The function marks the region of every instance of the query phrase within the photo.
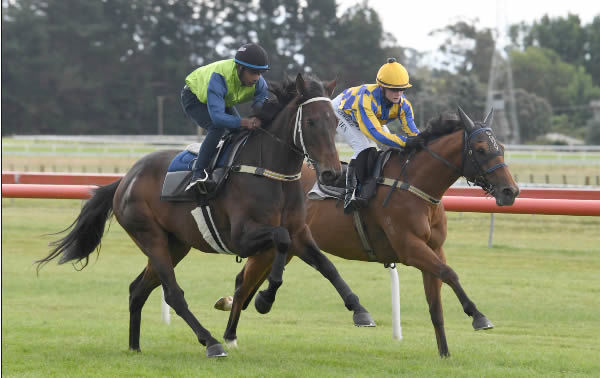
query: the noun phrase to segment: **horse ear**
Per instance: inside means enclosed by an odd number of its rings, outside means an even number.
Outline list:
[[[326,84],[325,87],[326,93],[327,93],[329,97],[331,97],[334,91],[337,84],[337,79],[334,79]]]
[[[483,122],[484,126],[484,127],[489,128],[491,123],[493,119],[493,115],[494,109],[493,106],[490,111],[485,118]]]
[[[475,126],[473,122],[463,110],[459,105],[458,107],[458,114],[464,125],[466,130],[470,132],[474,130]]]
[[[305,90],[305,82],[303,78],[301,73],[298,73],[297,77],[296,78],[296,89],[299,95],[303,95],[303,94]]]

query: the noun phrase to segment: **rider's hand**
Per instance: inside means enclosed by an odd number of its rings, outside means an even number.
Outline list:
[[[246,129],[253,130],[259,128],[261,125],[261,121],[259,118],[255,117],[252,117],[248,118],[242,118],[240,122],[241,127],[248,128]]]
[[[405,144],[405,148],[413,148],[419,146],[423,146],[423,143],[422,138],[421,138],[417,136],[408,136],[406,139]]]

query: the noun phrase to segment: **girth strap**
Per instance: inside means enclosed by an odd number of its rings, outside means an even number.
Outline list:
[[[441,201],[441,200],[435,198],[426,193],[419,189],[405,182],[388,178],[382,177],[377,178],[377,183],[380,184],[392,187],[398,187],[399,189],[406,190],[414,194],[428,202],[434,205],[438,205]]]
[[[245,165],[239,165],[233,166],[231,168],[233,172],[248,173],[256,175],[261,176],[280,181],[298,181],[301,177],[301,171],[293,175],[289,175],[280,173],[263,168]]]
[[[377,261],[377,257],[375,251],[371,246],[368,239],[359,211],[355,210],[352,213],[353,217],[354,225],[357,232],[361,241],[363,248],[367,254],[369,261]]]

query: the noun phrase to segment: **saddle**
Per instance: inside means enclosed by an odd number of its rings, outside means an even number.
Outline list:
[[[160,200],[179,202],[199,202],[199,198],[200,194],[196,191],[185,191],[185,189],[191,181],[193,164],[198,155],[201,143],[194,143],[189,145],[172,160],[164,180]],[[208,171],[212,171],[212,177],[217,184],[214,190],[201,196],[203,201],[214,198],[226,180],[231,170],[234,159],[237,155],[249,136],[249,132],[244,131],[234,133],[230,132],[225,134],[221,139],[217,147],[217,151],[215,155],[211,160]]]
[[[347,190],[346,185],[347,163],[342,161],[342,175],[331,185],[322,184],[318,179],[313,188],[309,193],[307,198],[314,199],[335,198],[343,201]],[[374,182],[379,181],[379,179],[382,175],[384,167],[390,157],[392,150],[376,150],[372,149],[369,153],[373,156],[369,156],[369,160],[376,162],[370,166],[373,167],[365,174],[363,174],[363,182],[370,179]],[[363,186],[362,190],[367,190],[367,192],[361,192],[361,195],[365,198],[371,198],[375,193],[376,185],[368,185]]]

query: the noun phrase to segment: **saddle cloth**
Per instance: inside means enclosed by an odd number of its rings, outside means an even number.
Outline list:
[[[161,195],[161,200],[167,201],[184,202],[194,202],[198,200],[196,191],[184,191],[191,179],[192,173],[192,168],[202,143],[194,143],[189,145],[181,152],[175,156],[168,168],[163,184]],[[229,167],[240,147],[245,141],[248,134],[233,134],[229,134],[220,141],[217,152],[209,165],[209,170],[213,171],[213,177],[218,184],[216,188],[220,187],[220,182],[226,179],[226,169],[215,169],[219,167]],[[236,139],[237,135],[241,136]]]
[[[194,143],[189,145],[172,160],[165,177],[161,194],[161,200],[184,202],[199,202],[199,206],[194,208],[191,213],[204,239],[216,252],[224,254],[234,254],[223,241],[214,222],[213,215],[209,201],[198,201],[198,194],[194,191],[185,192],[185,189],[189,183],[192,175],[192,167],[201,147],[201,143]],[[225,168],[214,168],[217,167],[226,167],[231,166],[232,161],[240,147],[246,139],[244,137],[237,139],[223,139],[218,146],[218,152],[209,165],[210,169],[213,170],[213,176],[219,184],[226,179]]]

